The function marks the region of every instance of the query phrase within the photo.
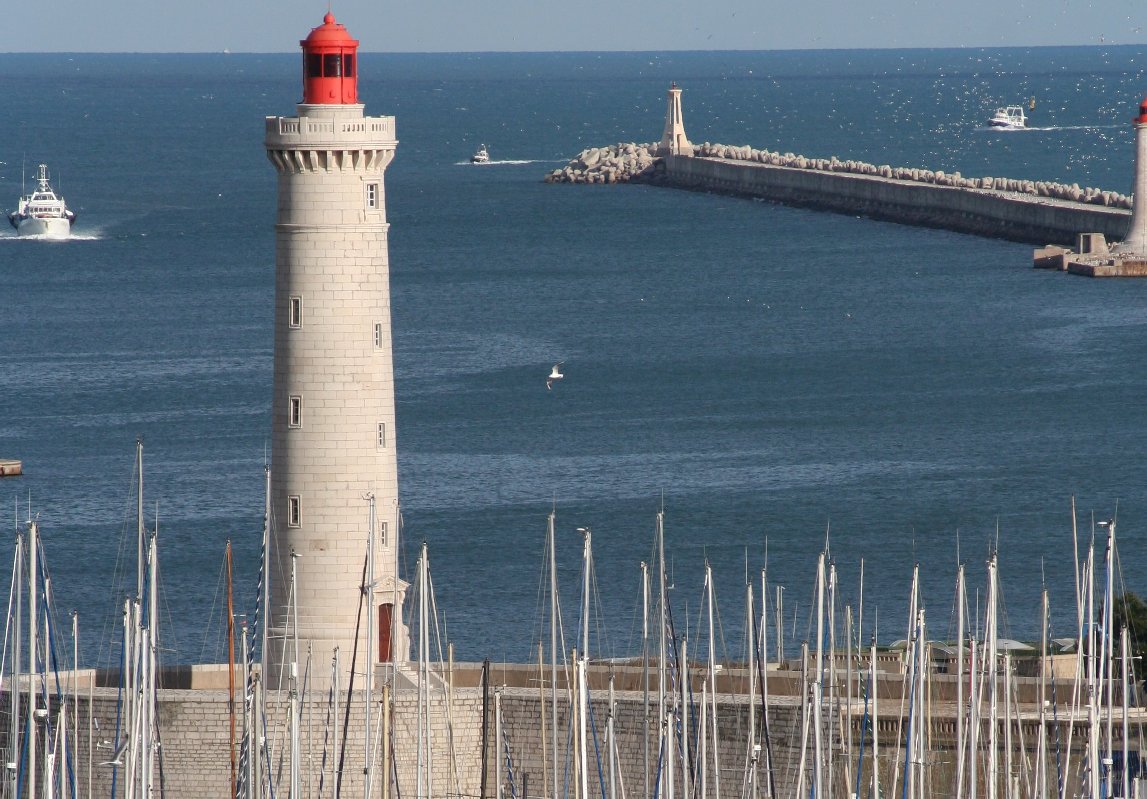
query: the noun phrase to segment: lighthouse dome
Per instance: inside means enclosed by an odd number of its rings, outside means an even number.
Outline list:
[[[357,49],[359,42],[349,35],[345,27],[337,22],[333,14],[328,11],[324,17],[323,24],[311,30],[307,38],[300,42],[304,59],[304,103],[318,105],[348,105],[357,103]]]

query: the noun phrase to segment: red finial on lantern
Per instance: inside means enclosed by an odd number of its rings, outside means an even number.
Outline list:
[[[351,37],[344,26],[336,22],[334,15],[329,10],[324,17],[322,25],[314,28],[300,44],[303,50],[304,72],[304,92],[303,103],[308,104],[357,104],[357,49],[359,42]]]

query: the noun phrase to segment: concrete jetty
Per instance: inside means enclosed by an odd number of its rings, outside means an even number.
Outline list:
[[[0,459],[0,478],[12,476],[18,476],[22,474],[22,462],[18,460],[8,459]]]
[[[1056,269],[1090,277],[1147,277],[1147,98],[1140,104],[1138,116],[1133,119],[1136,134],[1136,154],[1134,172],[1134,190],[1131,216],[1126,231],[1115,246],[1110,246],[1106,232],[1083,227],[1076,240],[1075,250],[1050,245],[1033,252],[1033,265],[1037,268]]]
[[[1036,266],[1068,262],[1059,256],[1085,232],[1096,242],[1129,240],[1111,251],[1124,256],[1113,268],[1105,246],[1100,253],[1104,260],[1079,273],[1132,275],[1147,272],[1147,267],[1130,261],[1145,261],[1147,249],[1147,206],[1132,213],[1133,198],[1116,192],[1055,182],[985,176],[968,178],[956,172],[873,164],[834,156],[821,158],[713,143],[693,144],[685,134],[680,89],[674,82],[669,89],[663,136],[657,144],[622,143],[584,150],[566,165],[546,175],[546,183],[610,183],[639,182],[761,199],[772,202],[1048,246],[1044,252],[1036,252]],[[1147,194],[1147,104],[1146,100],[1137,119],[1137,195]]]
[[[1115,192],[1051,182],[992,177],[967,178],[958,173],[874,164],[851,160],[814,158],[753,148],[707,143],[695,146],[693,155],[658,155],[657,144],[623,143],[585,150],[567,164],[544,178],[551,183],[614,183],[637,182],[762,199],[766,201],[1035,244],[1074,244],[1080,231],[1100,232],[1110,240],[1122,240],[1130,223],[1131,198]]]

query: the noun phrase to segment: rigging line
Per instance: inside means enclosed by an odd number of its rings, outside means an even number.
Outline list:
[[[427,589],[431,615],[434,631],[434,637],[437,648],[439,663],[442,669],[441,679],[443,694],[447,694],[449,683],[449,675],[446,670],[447,666],[447,660],[443,646],[444,633],[439,624],[439,611],[437,607],[432,575],[427,564]],[[454,736],[454,722],[451,702],[446,702],[446,722],[447,742],[454,779],[456,788],[461,782]],[[442,628],[446,624],[443,615]]]
[[[211,635],[223,585],[225,582],[226,564],[225,560],[220,562],[220,569],[209,612],[207,616],[207,622],[204,626],[204,634],[200,649],[200,662],[209,662],[205,660],[208,649],[208,640]]]
[[[366,584],[369,553],[364,556],[360,586],[359,602],[355,628],[354,643],[350,665],[347,693],[347,699],[343,722],[342,739],[340,746],[340,753],[335,784],[335,795],[341,796],[342,790],[342,778],[344,769],[352,702],[361,627],[366,597]]]
[[[15,597],[20,588],[16,575],[17,571],[17,560],[20,556],[20,551],[18,547],[13,554],[13,565],[11,575],[8,608],[6,619],[3,648],[3,654],[0,658],[0,690],[2,690],[5,683],[5,677],[7,669],[8,648],[13,617],[13,609]],[[19,645],[16,641],[13,645],[13,650]]]
[[[44,601],[43,614],[48,633],[47,650],[48,658],[55,681],[57,706],[62,705],[63,691],[60,681],[58,643],[54,621],[55,617],[55,610],[51,592],[51,582],[47,572],[46,556],[43,556],[43,545],[39,548],[42,556],[39,562],[42,583],[44,587],[43,595]],[[76,782],[74,764],[67,750],[65,752],[65,763],[74,795]],[[51,707],[48,690],[47,677],[46,673],[41,676],[45,707]],[[49,716],[45,721],[45,728],[50,738],[54,727]]]

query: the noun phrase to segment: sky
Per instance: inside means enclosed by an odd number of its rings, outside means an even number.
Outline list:
[[[979,47],[1147,43],[1147,0],[762,0],[429,0],[331,0],[332,11],[369,52],[611,51],[827,49],[850,48]],[[0,27],[0,52],[293,52],[311,27],[321,24],[328,0],[52,0],[48,2],[7,1]]]

